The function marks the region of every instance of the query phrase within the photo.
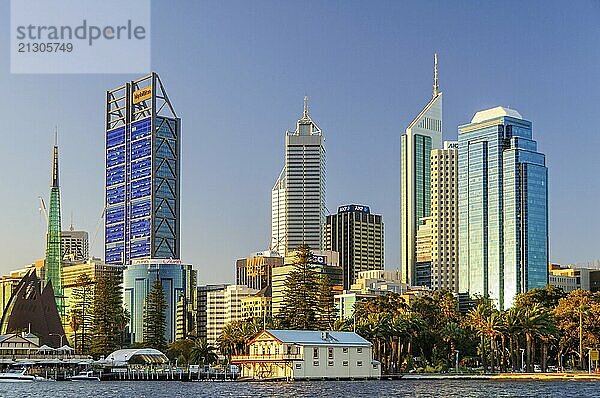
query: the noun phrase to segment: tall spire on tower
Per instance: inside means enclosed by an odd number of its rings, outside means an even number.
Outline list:
[[[304,98],[304,103],[303,118],[308,118],[308,96],[305,95]]]
[[[433,97],[436,97],[438,94],[439,87],[438,82],[438,66],[437,53],[434,53],[434,78],[433,93]]]
[[[62,278],[62,273],[61,222],[60,190],[59,183],[58,139],[58,130],[56,126],[54,133],[54,142],[52,154],[52,171],[48,219],[48,228],[46,240],[45,273],[45,283],[50,282],[53,289],[57,307],[62,320],[64,316],[64,302]]]

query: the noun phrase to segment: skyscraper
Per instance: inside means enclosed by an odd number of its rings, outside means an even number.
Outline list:
[[[431,155],[431,207],[432,229],[431,276],[431,288],[436,289],[444,289],[454,292],[458,292],[458,153],[458,143],[445,141],[443,149],[432,150]]]
[[[180,120],[177,116],[157,73],[137,79],[107,92],[106,102],[106,173],[105,216],[105,263],[127,265],[133,260],[156,258],[180,259]]]
[[[303,244],[309,245],[314,250],[321,249],[323,234],[323,225],[325,221],[325,157],[324,138],[321,130],[310,117],[308,111],[308,98],[304,97],[304,110],[302,118],[297,121],[296,130],[292,132],[287,131],[285,139],[285,164],[272,190],[272,222],[271,249],[283,256]]]
[[[62,280],[62,262],[61,239],[61,212],[60,197],[59,172],[57,133],[55,131],[55,141],[52,154],[52,171],[49,206],[48,217],[48,226],[45,263],[45,283],[51,282],[58,311],[61,318],[64,317],[64,300]]]
[[[501,310],[511,306],[515,295],[548,284],[548,228],[547,173],[544,155],[537,151],[537,143],[532,138],[532,123],[524,119],[516,110],[498,107],[476,113],[469,124],[459,126],[459,289],[472,295],[477,294],[490,296]]]
[[[89,256],[89,236],[87,231],[80,231],[74,230],[72,224],[68,231],[61,231],[61,244],[62,258],[71,262],[79,262],[88,260]]]
[[[324,234],[324,250],[338,252],[340,265],[343,269],[344,277],[344,289],[348,290],[355,281],[360,271],[380,270],[384,269],[384,227],[381,215],[371,214],[369,207],[364,205],[347,205],[338,207],[337,214],[327,215]]]
[[[415,276],[416,254],[415,249],[417,228],[420,219],[430,215],[430,153],[432,149],[441,148],[442,142],[442,93],[438,91],[437,53],[434,58],[434,82],[432,99],[410,124],[406,129],[406,133],[401,136],[401,206],[400,210],[401,218],[401,266],[403,283],[415,283]]]

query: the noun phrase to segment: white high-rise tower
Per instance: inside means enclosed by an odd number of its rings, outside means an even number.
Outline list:
[[[323,238],[323,227],[325,220],[325,157],[324,139],[321,129],[313,122],[308,113],[308,98],[304,97],[304,110],[302,118],[297,121],[296,130],[292,132],[287,131],[285,141],[285,164],[272,190],[272,222],[271,249],[276,251],[282,256],[303,244],[309,245],[314,250],[321,250]]]
[[[433,96],[429,102],[406,129],[406,133],[401,136],[401,254],[402,282],[412,284],[416,283],[416,234],[419,223],[423,222],[423,218],[430,216],[431,212],[430,193],[430,155],[432,149],[442,148],[442,93],[438,91],[437,60],[437,53],[434,58],[434,73]]]

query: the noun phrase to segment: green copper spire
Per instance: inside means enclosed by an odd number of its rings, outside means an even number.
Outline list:
[[[45,283],[50,281],[52,285],[56,299],[57,308],[62,318],[64,315],[64,303],[62,279],[61,224],[60,194],[59,181],[58,154],[57,133],[55,131],[55,143],[53,149],[51,186],[48,219],[48,226],[45,265]]]

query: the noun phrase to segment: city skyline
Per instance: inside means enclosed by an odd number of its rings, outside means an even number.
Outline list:
[[[541,17],[536,16],[532,5],[520,5],[523,15],[513,16],[514,32],[507,28],[488,34],[475,50],[466,36],[457,35],[453,51],[440,32],[446,29],[456,32],[458,27],[450,22],[442,29],[432,26],[433,34],[427,40],[413,36],[415,45],[407,44],[408,39],[398,39],[403,31],[384,21],[380,29],[388,34],[382,44],[372,47],[358,45],[366,54],[345,72],[334,74],[353,54],[350,42],[342,41],[337,61],[324,54],[315,32],[301,38],[289,32],[284,36],[292,41],[285,47],[311,49],[325,58],[324,68],[294,67],[286,74],[274,73],[282,64],[259,61],[245,51],[240,54],[249,61],[239,79],[226,80],[241,71],[225,61],[240,49],[222,41],[201,50],[217,56],[191,85],[181,75],[194,69],[190,66],[166,64],[163,60],[174,50],[160,48],[162,28],[156,23],[154,69],[160,73],[184,122],[185,132],[182,167],[182,220],[182,259],[197,266],[201,283],[232,281],[235,259],[269,246],[269,196],[274,176],[281,165],[281,131],[294,119],[304,94],[310,95],[313,115],[327,133],[328,165],[328,207],[330,211],[345,203],[369,203],[386,221],[386,269],[399,268],[399,186],[399,136],[431,89],[431,56],[435,50],[440,54],[440,72],[446,98],[444,139],[455,139],[458,125],[466,123],[476,111],[500,104],[525,110],[523,117],[533,122],[541,152],[546,153],[549,168],[550,230],[550,261],[581,262],[598,258],[593,243],[599,234],[592,199],[599,189],[593,181],[582,185],[581,170],[595,170],[594,149],[600,142],[594,134],[585,136],[598,95],[590,88],[589,76],[597,76],[598,55],[588,38],[571,48],[570,44],[580,38],[597,37],[598,26],[584,23],[592,13],[559,13],[556,4],[549,4]],[[37,211],[37,195],[47,193],[47,148],[52,139],[50,131],[57,121],[60,125],[62,201],[64,214],[74,213],[76,228],[90,232],[90,254],[102,257],[102,233],[95,234],[102,207],[103,176],[102,133],[102,96],[106,89],[138,76],[9,76],[7,61],[3,62],[0,82],[13,96],[0,100],[12,139],[1,151],[1,158],[23,171],[6,177],[13,196],[2,201],[11,211],[6,222],[15,228],[1,236],[6,256],[0,271],[8,271],[43,257],[45,225]],[[531,47],[539,34],[522,25],[527,18],[540,18],[559,28],[557,33],[548,33],[541,50]],[[335,18],[335,5],[310,5],[334,23],[326,31],[332,37],[335,26],[352,19],[353,6]],[[514,51],[511,63],[496,56],[493,44]],[[292,11],[282,4],[263,18],[286,17]],[[254,29],[249,41],[260,43],[268,38],[269,30]],[[413,4],[408,15],[426,15],[429,10]],[[578,23],[566,24],[553,20],[553,13],[567,19],[578,17]],[[366,180],[363,187],[350,186],[348,175]],[[180,16],[158,4],[155,12],[164,11],[167,20]],[[39,112],[26,118],[23,114],[26,102]],[[385,4],[385,10],[400,17],[402,8]],[[206,11],[206,18],[229,10],[225,7]],[[373,146],[372,154],[363,155],[365,138]],[[471,15],[466,6],[448,15]],[[354,38],[364,32],[358,29],[344,32]],[[585,139],[586,146],[574,145],[572,138]],[[408,61],[396,53],[414,51]],[[433,12],[438,15],[449,11],[441,5]],[[565,51],[559,60],[546,54]],[[214,69],[221,64],[228,66],[221,74]],[[252,72],[259,72],[254,82],[247,79]],[[367,12],[367,16],[385,13],[381,10]],[[489,32],[501,18],[489,22]],[[563,162],[566,153],[572,155],[569,162]],[[489,12],[489,4],[477,12]],[[348,158],[357,159],[352,165],[344,160]],[[213,40],[216,32],[207,28]],[[519,36],[527,44],[517,43]],[[494,12],[508,12],[494,7]],[[244,8],[243,15],[253,12]],[[8,45],[4,38],[0,47]],[[244,163],[251,158],[251,167]]]

